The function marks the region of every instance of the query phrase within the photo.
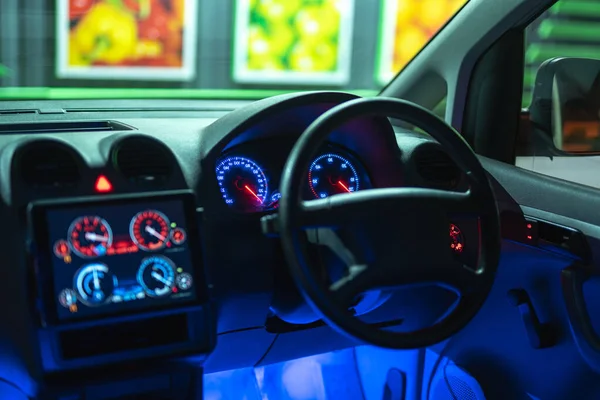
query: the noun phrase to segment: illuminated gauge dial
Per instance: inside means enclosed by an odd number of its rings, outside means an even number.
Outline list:
[[[458,254],[463,253],[465,244],[464,242],[464,238],[462,233],[458,226],[454,224],[450,224],[450,246],[451,250]]]
[[[154,256],[143,259],[137,273],[137,281],[149,297],[160,297],[171,293],[175,284],[175,266],[171,260],[162,256]]]
[[[190,274],[186,273],[181,273],[183,274],[178,275],[176,279],[176,283],[178,288],[181,290],[187,290],[191,288],[193,281],[193,280]]]
[[[338,194],[355,192],[359,190],[359,178],[356,169],[349,160],[337,154],[329,153],[317,157],[310,166],[308,175],[310,190],[316,198],[325,198],[332,195]]]
[[[184,230],[180,228],[176,228],[171,231],[171,238],[172,242],[176,245],[180,245],[184,243],[186,239],[186,234]]]
[[[170,237],[170,224],[168,218],[161,212],[154,210],[148,210],[137,213],[130,222],[130,235],[134,243],[141,249],[147,251],[156,251],[165,247]]]
[[[77,295],[75,291],[71,289],[63,289],[58,296],[59,302],[63,307],[68,308],[76,304],[77,300]]]
[[[78,270],[74,278],[74,286],[81,302],[89,306],[99,306],[109,301],[115,288],[118,286],[118,281],[116,276],[110,272],[109,268],[105,265],[100,263],[92,263],[84,266]]]
[[[109,225],[105,220],[98,216],[85,216],[75,219],[71,224],[68,231],[68,240],[74,253],[83,258],[90,258],[104,255],[112,243],[113,239],[112,231]]]
[[[268,188],[267,178],[262,169],[253,161],[244,157],[232,156],[224,159],[216,166],[216,175],[221,194],[226,204],[240,211],[257,211],[263,209],[267,202]]]
[[[279,207],[279,200],[280,200],[282,196],[280,192],[278,191],[274,191],[271,195],[269,199],[269,204],[267,208],[270,209],[275,209]]]
[[[54,252],[55,255],[59,258],[63,259],[69,255],[71,251],[67,241],[61,239],[61,240],[56,241],[53,248]]]

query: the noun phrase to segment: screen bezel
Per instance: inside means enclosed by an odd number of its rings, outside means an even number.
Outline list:
[[[104,197],[82,197],[65,200],[48,200],[32,202],[28,207],[28,226],[32,240],[31,253],[37,293],[42,325],[63,325],[98,320],[135,314],[149,313],[198,305],[208,302],[207,282],[200,242],[199,217],[196,210],[196,200],[193,191],[170,191],[128,195],[108,195]],[[139,309],[118,311],[101,315],[87,316],[71,320],[61,320],[57,313],[58,302],[55,295],[52,261],[52,251],[46,217],[48,211],[79,207],[110,206],[126,205],[138,203],[157,202],[163,201],[181,201],[186,222],[186,231],[188,238],[188,242],[195,244],[188,246],[194,271],[195,291],[195,298],[191,301]]]

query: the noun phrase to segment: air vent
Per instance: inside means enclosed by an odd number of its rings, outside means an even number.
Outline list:
[[[15,110],[0,110],[0,115],[13,115],[32,114],[37,114],[37,112],[36,110],[28,109],[17,109]]]
[[[127,125],[114,121],[76,121],[74,122],[52,122],[30,123],[22,123],[0,124],[0,134],[20,134],[24,133],[31,134],[39,134],[75,132],[119,131],[134,129]]]
[[[60,187],[71,187],[76,185],[80,180],[80,175],[79,166],[74,152],[65,145],[60,143],[45,141],[41,141],[32,143],[21,149],[18,159],[18,171],[23,182],[28,185],[41,188]]]
[[[136,137],[125,139],[116,145],[113,151],[112,157],[115,168],[121,172],[125,178],[131,182],[139,184],[162,184],[167,181],[171,174],[173,169],[173,156],[169,149],[162,143],[150,138]]]
[[[416,165],[418,173],[425,181],[438,188],[449,189],[455,188],[460,179],[460,171],[454,162],[447,153],[440,149],[430,148],[425,149],[421,149],[416,158]]]

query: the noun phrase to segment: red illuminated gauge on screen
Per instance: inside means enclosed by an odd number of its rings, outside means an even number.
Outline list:
[[[180,245],[184,243],[186,239],[186,235],[184,230],[180,228],[176,228],[171,231],[171,238],[172,242],[176,245]]]
[[[464,251],[464,239],[461,230],[455,225],[450,223],[450,247],[452,251],[459,254]]]
[[[55,255],[59,258],[63,259],[69,255],[71,251],[71,250],[67,242],[67,241],[61,239],[61,240],[56,241],[53,248],[54,252]]]
[[[83,216],[74,220],[71,224],[68,231],[68,240],[74,253],[83,258],[89,258],[101,256],[105,254],[107,250],[111,245],[113,240],[113,235],[109,224],[102,218],[98,216]]]
[[[170,223],[167,217],[161,212],[154,210],[146,210],[135,215],[131,221],[130,226],[130,234],[133,241],[140,249],[147,251],[156,251],[165,247],[170,237]]]

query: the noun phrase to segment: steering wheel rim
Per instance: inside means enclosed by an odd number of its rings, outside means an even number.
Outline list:
[[[493,190],[483,167],[466,141],[452,128],[428,110],[410,102],[397,99],[377,97],[352,100],[330,109],[311,124],[300,137],[291,151],[283,171],[280,188],[282,194],[278,216],[279,233],[290,272],[305,299],[323,318],[333,328],[362,342],[393,349],[409,349],[429,346],[447,339],[465,326],[476,315],[491,290],[499,260],[501,239],[499,215]],[[309,267],[306,243],[301,232],[308,227],[331,226],[330,220],[346,217],[352,209],[357,212],[366,205],[374,206],[381,216],[386,211],[394,212],[395,203],[411,204],[417,201],[424,207],[426,203],[438,209],[438,204],[456,204],[458,210],[463,210],[461,204],[474,204],[479,228],[479,255],[476,268],[464,268],[470,275],[457,269],[455,279],[437,265],[445,256],[436,257],[436,273],[444,276],[441,282],[435,282],[451,288],[459,293],[459,298],[454,308],[441,320],[428,327],[412,332],[395,332],[380,329],[357,318],[335,300],[334,294],[342,293],[340,287],[353,287],[353,282],[360,282],[357,277],[375,275],[359,271],[341,286],[327,286]],[[425,130],[443,146],[466,177],[470,187],[469,191],[461,194],[432,189],[402,188],[369,189],[348,195],[336,195],[323,199],[303,201],[301,197],[306,172],[319,147],[331,132],[352,120],[370,116],[397,118]],[[407,274],[427,282],[424,271],[393,267],[386,273]],[[448,249],[448,233],[446,229],[445,244]],[[432,226],[439,225],[434,219],[430,219]],[[381,275],[376,281],[385,282]],[[412,285],[420,282],[408,280]],[[319,219],[329,220],[322,224]]]

